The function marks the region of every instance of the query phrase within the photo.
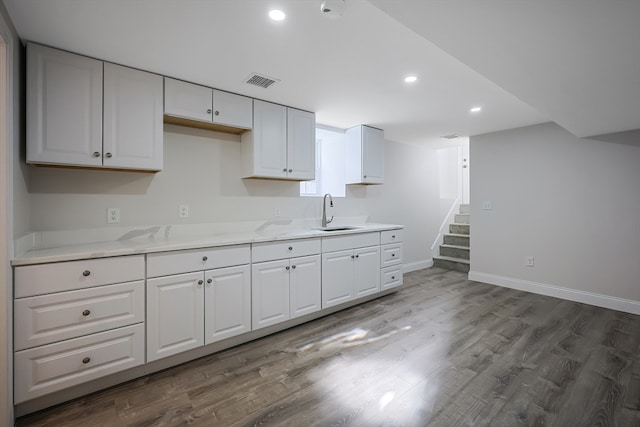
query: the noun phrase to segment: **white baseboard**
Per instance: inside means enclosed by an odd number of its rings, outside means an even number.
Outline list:
[[[629,313],[638,315],[640,312],[640,301],[631,300],[583,291],[552,285],[534,282],[502,276],[490,274],[474,271],[470,271],[468,278],[471,280],[505,287],[534,293],[592,305]]]
[[[429,268],[433,266],[433,260],[431,259],[426,259],[428,260],[423,260],[415,262],[403,264],[403,272],[406,273],[413,271]]]

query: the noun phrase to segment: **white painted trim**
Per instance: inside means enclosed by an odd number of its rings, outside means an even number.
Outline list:
[[[433,259],[425,259],[427,260],[415,261],[417,262],[407,263],[403,264],[403,273],[407,273],[418,270],[429,268],[433,266]]]
[[[631,300],[567,288],[548,284],[534,282],[502,276],[473,271],[469,271],[469,280],[471,280],[534,293],[592,305],[638,315],[640,314],[640,301]]]
[[[443,242],[443,238],[444,234],[448,234],[445,231],[449,224],[454,222],[456,212],[459,212],[460,200],[459,195],[453,202],[438,231],[438,233],[433,243],[430,248],[432,257],[440,256],[439,249],[439,245]]]

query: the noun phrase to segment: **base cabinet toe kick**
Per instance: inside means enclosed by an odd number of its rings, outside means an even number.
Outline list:
[[[14,402],[19,416],[113,385],[110,375],[122,382],[240,344],[390,293],[403,284],[402,256],[403,228],[389,230],[234,245],[18,266],[14,268]]]

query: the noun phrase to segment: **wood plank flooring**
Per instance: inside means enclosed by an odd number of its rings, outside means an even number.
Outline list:
[[[405,274],[405,285],[399,292],[318,320],[19,419],[17,426],[393,426],[640,426],[640,317],[628,314],[466,280],[466,274],[433,268]]]

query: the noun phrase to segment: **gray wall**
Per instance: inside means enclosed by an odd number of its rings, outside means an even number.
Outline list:
[[[577,138],[555,124],[549,123],[472,137],[470,146],[473,165],[471,179],[471,278],[478,280],[635,312],[640,310],[640,173],[640,146]],[[535,268],[525,267],[524,258],[529,255],[535,256]],[[482,210],[482,201],[492,201],[493,210]]]

